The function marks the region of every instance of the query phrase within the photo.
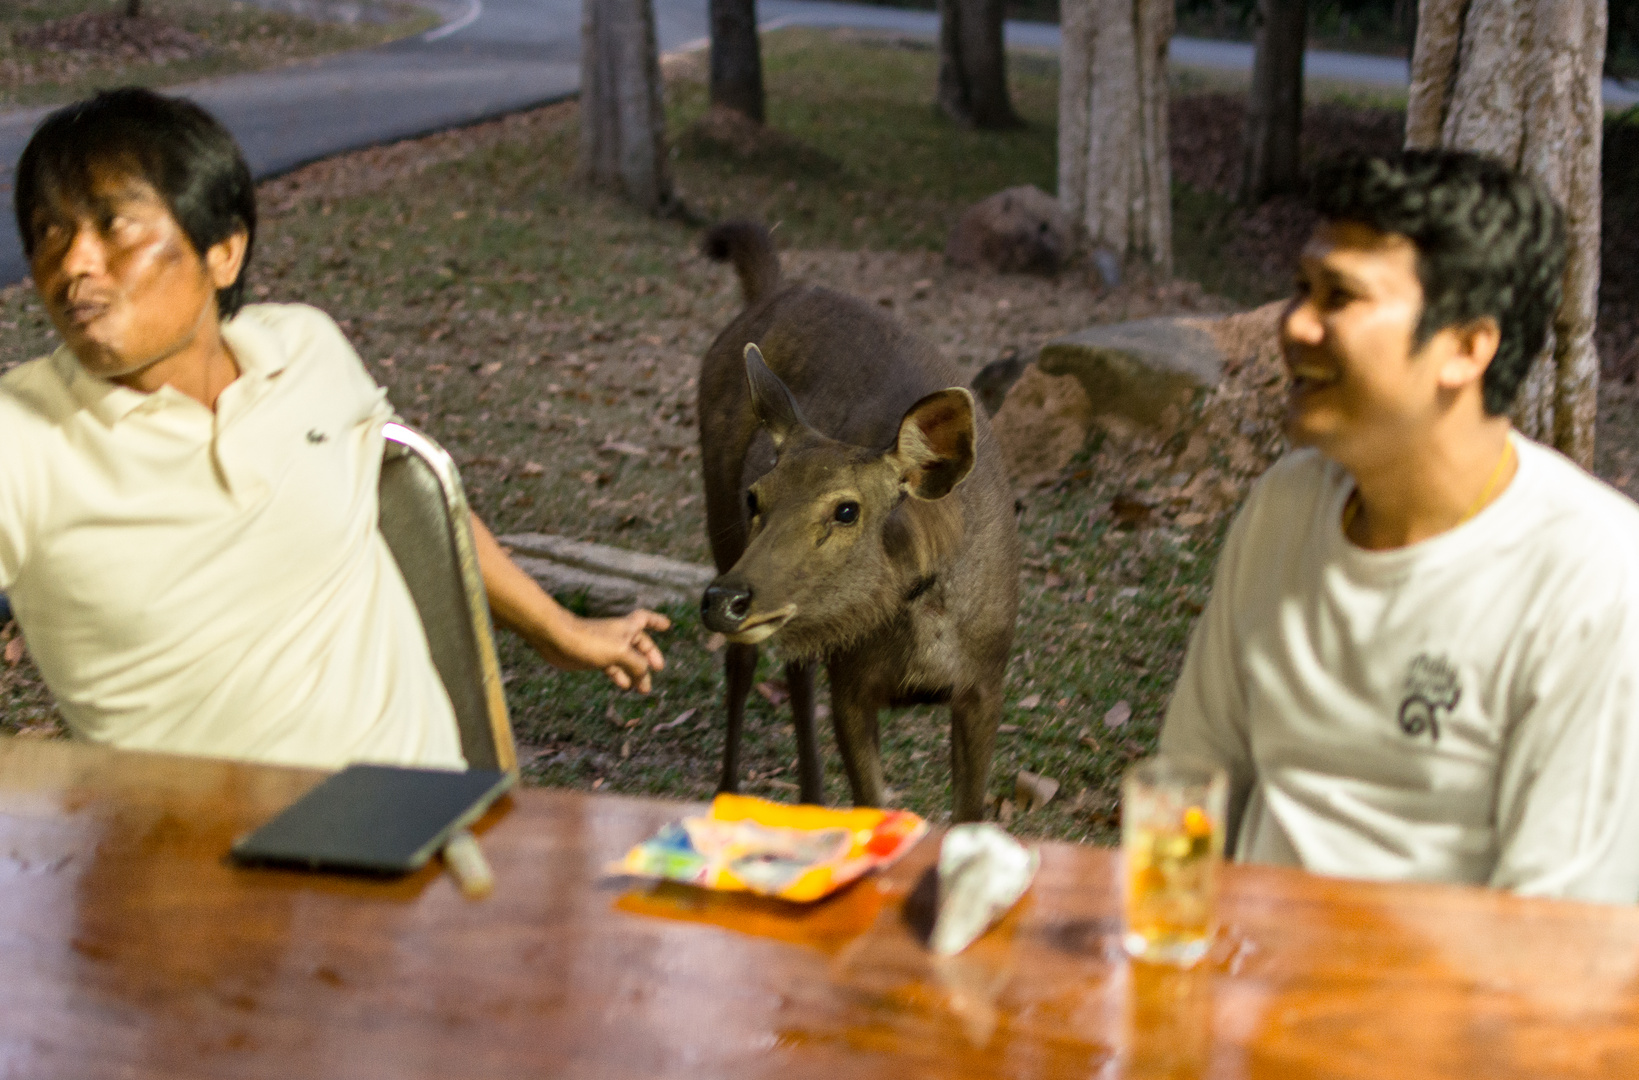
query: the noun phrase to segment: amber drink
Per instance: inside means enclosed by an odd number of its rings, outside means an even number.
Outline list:
[[[1188,967],[1205,955],[1216,929],[1217,866],[1222,854],[1228,781],[1221,770],[1158,756],[1136,764],[1125,775],[1122,787],[1122,843],[1125,883],[1125,948],[1136,959]]]

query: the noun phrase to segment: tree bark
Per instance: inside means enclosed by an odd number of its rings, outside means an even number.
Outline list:
[[[1240,193],[1243,203],[1259,203],[1271,195],[1296,188],[1300,180],[1304,62],[1307,22],[1306,0],[1259,0],[1253,73],[1247,118],[1246,143]]]
[[[1061,9],[1062,40],[1059,127],[1059,200],[1089,244],[1110,249],[1123,262],[1140,261],[1161,277],[1171,276],[1172,257],[1167,72],[1168,45],[1174,25],[1174,0],[1064,0]]]
[[[1601,87],[1607,24],[1607,0],[1554,0],[1528,4],[1515,0],[1421,0],[1407,119],[1407,147],[1452,147],[1489,154],[1541,181],[1566,210],[1569,246],[1563,298],[1549,343],[1524,382],[1512,417],[1525,435],[1550,444],[1588,468],[1593,462],[1599,367],[1593,341],[1599,277],[1601,193],[1600,180],[1603,108]]]
[[[1008,93],[1003,28],[1004,0],[939,0],[940,32],[939,37],[940,59],[936,100],[941,110],[957,122],[981,128],[998,129],[1022,126],[1022,121],[1014,110]]]
[[[584,180],[599,187],[612,187],[653,214],[670,211],[675,203],[669,170],[652,0],[584,0],[582,31],[581,154],[580,170]]]
[[[710,105],[735,110],[760,124],[765,121],[765,99],[756,16],[756,0],[710,0]]]

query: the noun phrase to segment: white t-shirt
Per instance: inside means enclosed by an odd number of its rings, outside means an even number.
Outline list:
[[[1471,520],[1443,534],[1401,549],[1368,552],[1346,540],[1340,521],[1354,482],[1342,469],[1309,450],[1289,454],[1262,478],[1233,524],[1218,566],[1213,595],[1197,626],[1161,732],[1162,752],[1217,761],[1232,774],[1231,834],[1237,858],[1348,877],[1486,883],[1528,894],[1630,902],[1639,899],[1639,507],[1556,453],[1515,435],[1519,471],[1500,497]]]
[[[245,307],[222,331],[242,374],[222,392],[215,413],[168,386],[147,395],[94,377],[64,348],[0,377],[0,591],[8,592],[28,645],[72,730],[82,737],[123,747],[326,767],[358,760],[464,768],[454,717],[405,583],[378,529],[377,486],[389,406],[332,320],[303,305]]]

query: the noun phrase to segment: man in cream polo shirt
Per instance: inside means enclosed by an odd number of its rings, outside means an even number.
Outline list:
[[[452,712],[407,589],[377,526],[377,482],[390,406],[332,320],[299,304],[239,306],[255,227],[254,191],[244,161],[225,130],[195,105],[139,90],[122,90],[59,111],[42,123],[17,167],[18,222],[36,286],[65,345],[0,378],[0,585],[68,725],[77,735],[118,746],[327,767],[363,760],[460,768],[464,764]],[[497,620],[517,630],[554,664],[602,669],[619,685],[643,688],[662,660],[648,633],[666,626],[665,618],[643,611],[615,620],[579,620],[546,597],[473,518],[481,570]]]
[[[1281,323],[1283,351],[1292,379],[1287,431],[1298,447],[1262,477],[1228,533],[1211,599],[1197,626],[1160,735],[1163,753],[1219,763],[1231,776],[1230,841],[1235,858],[1352,877],[1486,883],[1528,894],[1626,902],[1639,899],[1639,508],[1561,456],[1510,431],[1507,410],[1557,311],[1566,252],[1561,212],[1538,186],[1483,158],[1443,152],[1409,152],[1399,158],[1341,161],[1316,178],[1314,199],[1323,219],[1303,252],[1296,293]]]

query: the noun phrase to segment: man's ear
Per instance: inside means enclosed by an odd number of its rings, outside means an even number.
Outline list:
[[[895,448],[886,456],[900,472],[902,489],[914,497],[929,501],[943,498],[971,472],[975,462],[976,427],[974,399],[966,388],[954,387],[932,393],[913,404],[902,419]]]
[[[243,265],[249,242],[248,231],[239,230],[210,247],[206,253],[205,260],[207,271],[215,288],[219,290],[231,286],[238,278]]]
[[[1439,381],[1443,389],[1455,391],[1471,384],[1480,384],[1500,345],[1500,325],[1493,316],[1485,316],[1447,328],[1440,333],[1450,335],[1447,353],[1440,364]]]
[[[777,451],[793,435],[807,427],[793,396],[783,382],[767,365],[757,345],[749,342],[745,347],[744,354],[752,407],[759,421],[768,430]]]

